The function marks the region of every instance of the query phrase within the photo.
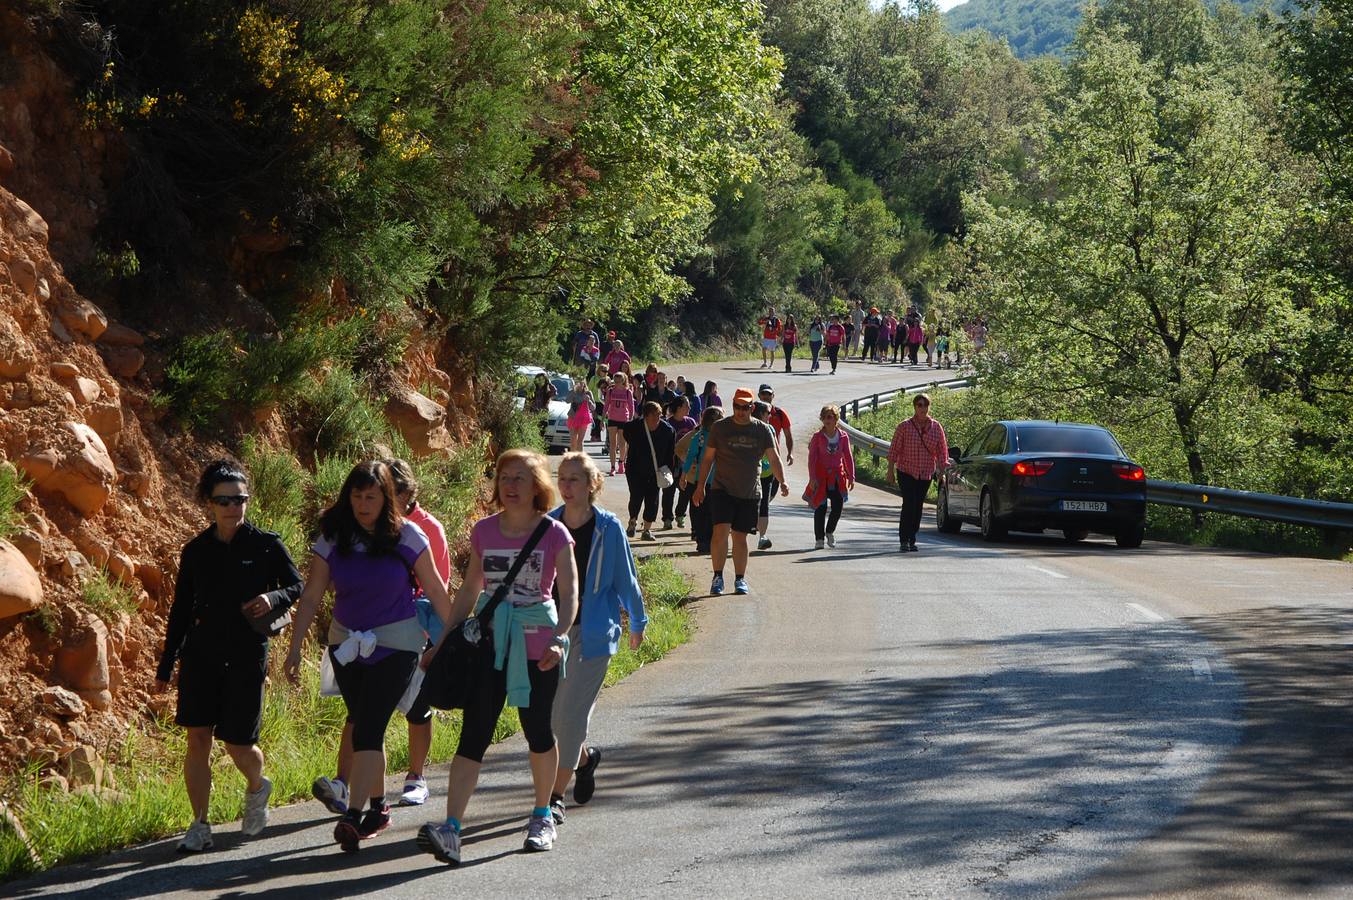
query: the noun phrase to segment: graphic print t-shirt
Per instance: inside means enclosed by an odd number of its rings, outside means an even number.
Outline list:
[[[710,429],[709,446],[715,449],[713,486],[723,490],[733,497],[744,499],[760,499],[761,458],[775,443],[773,431],[766,423],[754,420],[746,425],[739,425],[731,416],[713,424]]]
[[[550,526],[516,576],[505,601],[517,606],[526,606],[551,600],[555,576],[555,562],[560,548],[573,546],[574,541],[566,526],[551,517]],[[498,514],[478,521],[472,529],[470,539],[473,552],[481,559],[484,575],[483,590],[492,594],[505,579],[517,556],[529,538],[529,534],[510,538],[503,535]],[[528,626],[524,629],[528,659],[539,660],[550,643],[554,629],[547,626]]]

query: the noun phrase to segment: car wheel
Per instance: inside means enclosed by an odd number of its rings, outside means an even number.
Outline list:
[[[980,524],[982,537],[988,541],[995,541],[1003,539],[1008,534],[1008,527],[996,517],[994,509],[994,501],[989,491],[984,491],[981,497],[980,506]]]
[[[962,520],[949,514],[948,505],[947,490],[940,490],[937,497],[936,510],[937,531],[948,534],[955,534],[960,532],[962,527]]]
[[[1088,536],[1088,530],[1082,529],[1063,529],[1063,536],[1066,541],[1072,543],[1078,543],[1084,541]]]
[[[1144,538],[1144,525],[1140,524],[1126,526],[1115,534],[1116,543],[1120,548],[1132,549],[1140,547]]]

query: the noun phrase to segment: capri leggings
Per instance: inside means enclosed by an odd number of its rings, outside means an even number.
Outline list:
[[[779,483],[774,476],[761,477],[761,494],[759,512],[760,518],[766,518],[769,514],[769,504],[776,493],[779,489]]]
[[[464,711],[461,736],[456,755],[481,763],[492,740],[498,719],[505,705],[507,693],[505,671],[494,669],[491,654],[487,654],[488,660]],[[537,661],[529,661],[528,668],[531,690],[531,704],[517,710],[531,753],[546,753],[555,747],[555,738],[551,721],[552,709],[559,682],[558,666],[547,671],[540,671]]]
[[[367,663],[357,659],[344,666],[331,658],[336,680],[348,712],[347,719],[353,726],[353,750],[358,752],[383,750],[386,728],[409,684],[418,661],[418,654],[410,651],[397,650],[375,663]]]

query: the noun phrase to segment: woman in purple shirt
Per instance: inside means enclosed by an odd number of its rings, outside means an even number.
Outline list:
[[[302,642],[311,625],[323,595],[332,587],[335,594],[332,621],[325,643],[352,728],[353,760],[346,809],[333,834],[344,851],[357,852],[360,841],[378,834],[390,824],[389,807],[384,798],[385,759],[383,742],[387,725],[411,681],[426,638],[415,607],[414,576],[443,622],[450,616],[450,600],[433,560],[425,533],[404,517],[389,467],[380,461],[362,462],[350,472],[334,505],[322,513],[307,580],[299,605],[284,673],[293,684],[298,683]]]

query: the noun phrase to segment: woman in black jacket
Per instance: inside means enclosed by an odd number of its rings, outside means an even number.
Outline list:
[[[623,432],[628,450],[625,470],[630,496],[627,536],[634,537],[641,510],[643,517],[642,540],[653,541],[652,528],[657,518],[662,487],[659,483],[658,468],[665,466],[669,468],[674,455],[676,439],[674,429],[662,416],[662,409],[656,402],[648,401],[643,403],[636,418],[624,426]]]
[[[157,671],[157,691],[167,690],[176,660],[179,664],[177,723],[188,730],[184,777],[195,819],[177,849],[193,853],[212,847],[211,828],[206,822],[211,788],[211,756],[213,737],[220,740],[247,782],[242,832],[256,836],[266,825],[272,784],[263,774],[263,756],[258,744],[269,646],[265,623],[273,610],[288,610],[303,590],[302,578],[278,535],[258,529],[246,521],[249,479],[240,466],[225,459],[210,463],[199,480],[197,494],[215,521],[183,548],[163,653]]]

